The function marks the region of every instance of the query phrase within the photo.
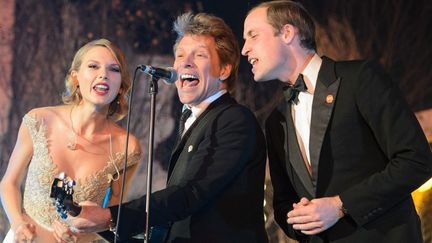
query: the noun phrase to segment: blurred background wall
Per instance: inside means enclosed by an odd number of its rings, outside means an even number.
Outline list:
[[[0,179],[5,172],[23,114],[35,107],[60,104],[60,97],[64,87],[63,79],[77,49],[89,40],[105,37],[118,44],[125,51],[131,74],[139,63],[161,66],[171,66],[173,61],[172,46],[175,37],[172,31],[172,23],[176,16],[187,11],[213,13],[223,18],[234,29],[242,45],[243,20],[247,10],[261,1],[257,0],[163,0],[108,0],[0,0]],[[432,137],[432,68],[430,68],[432,35],[432,2],[425,0],[412,1],[396,0],[301,0],[317,21],[318,43],[318,53],[337,60],[363,58],[374,59],[381,63],[401,89],[420,122],[430,141]],[[177,97],[175,87],[161,84],[157,101],[155,143],[154,189],[162,189],[165,183],[167,163],[175,137],[175,130],[181,107]],[[277,80],[258,84],[253,81],[246,58],[242,58],[236,96],[238,101],[253,110],[262,125],[281,93]],[[149,99],[147,92],[148,76],[139,75],[137,82],[132,113],[132,132],[138,136],[146,153],[147,144]],[[414,193],[418,210],[422,218],[425,242],[432,242],[432,194],[431,185],[427,184]],[[271,186],[267,179],[266,196],[266,210],[267,228],[271,242],[289,242],[274,223],[271,212]],[[145,192],[146,154],[140,168],[134,180],[129,198],[139,197]],[[0,206],[0,242],[9,228],[7,219]]]

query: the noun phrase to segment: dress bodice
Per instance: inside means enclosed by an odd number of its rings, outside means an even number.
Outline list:
[[[27,177],[24,190],[23,203],[25,212],[40,225],[49,230],[52,229],[51,225],[54,220],[59,219],[58,213],[53,205],[54,200],[50,198],[50,192],[52,183],[55,177],[59,175],[60,171],[58,171],[50,155],[46,134],[47,128],[43,121],[39,121],[27,114],[23,118],[23,122],[31,134],[33,145],[33,155],[28,168]],[[92,201],[102,206],[107,189],[109,185],[108,174],[114,175],[117,172],[113,164],[114,162],[118,168],[123,168],[122,164],[124,157],[124,153],[116,153],[114,161],[108,160],[106,166],[101,170],[84,178],[76,180],[76,184],[73,196],[76,203],[84,201]],[[129,156],[128,161],[128,166],[138,163],[140,159],[140,155],[136,153]]]

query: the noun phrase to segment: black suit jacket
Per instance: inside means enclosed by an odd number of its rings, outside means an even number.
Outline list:
[[[264,136],[253,114],[246,108],[236,103],[229,94],[225,94],[215,101],[204,111],[187,131],[172,153],[168,174],[167,188],[152,194],[150,208],[150,221],[153,226],[170,228],[167,242],[195,242],[199,243],[224,242],[268,242],[264,226],[263,213],[263,191],[266,155]],[[120,239],[125,239],[131,235],[143,231],[145,223],[145,196],[122,206],[121,224],[118,228]],[[113,216],[117,215],[117,207],[112,207],[111,211]]]
[[[275,219],[289,237],[314,242],[422,242],[419,219],[415,210],[410,193],[431,177],[432,161],[429,146],[415,117],[401,95],[396,84],[387,77],[379,66],[365,61],[336,62],[324,57],[316,85],[313,101],[310,134],[310,155],[313,174],[309,175],[302,159],[293,124],[290,105],[283,99],[266,121],[266,132],[271,176],[274,189],[274,201]],[[292,208],[292,203],[297,202],[302,196],[310,199],[340,195],[343,205],[348,211],[348,215],[339,220],[334,226],[317,236],[307,237],[295,231],[286,222],[287,214]]]

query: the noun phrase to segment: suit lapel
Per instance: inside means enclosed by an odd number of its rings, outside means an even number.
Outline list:
[[[337,95],[337,93],[340,83],[340,78],[337,78],[335,72],[335,63],[331,60],[323,56],[323,62],[319,72],[317,81],[313,100],[310,133],[309,149],[312,169],[312,176],[314,185],[316,185],[316,181],[318,177],[318,163],[324,138],[333,110]]]
[[[179,157],[184,147],[186,142],[189,138],[190,137],[192,132],[197,125],[201,123],[202,120],[206,117],[208,113],[215,109],[217,107],[224,104],[230,104],[235,103],[235,100],[231,98],[231,96],[227,93],[226,93],[210,104],[203,112],[193,123],[185,133],[182,137],[180,141],[176,144],[171,154],[170,163],[169,162],[167,181],[168,182]]]
[[[291,105],[284,99],[282,104],[278,109],[285,115],[285,122],[281,122],[284,129],[285,140],[284,141],[285,145],[284,147],[288,149],[285,153],[287,163],[290,163],[292,167],[298,176],[303,185],[311,196],[315,195],[314,191],[314,187],[310,176],[303,159],[298,142],[292,118],[291,109]],[[294,181],[294,178],[290,179]]]

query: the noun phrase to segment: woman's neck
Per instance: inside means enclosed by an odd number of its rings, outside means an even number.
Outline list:
[[[80,104],[72,107],[71,106],[70,117],[72,128],[77,135],[87,137],[92,137],[93,135],[102,134],[108,133],[108,128],[109,122],[107,118],[107,112],[108,108],[102,109],[95,108],[97,107]]]

